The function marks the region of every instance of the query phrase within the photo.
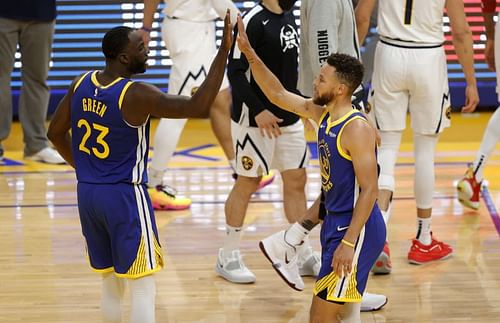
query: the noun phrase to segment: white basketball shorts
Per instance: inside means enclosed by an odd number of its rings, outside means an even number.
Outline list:
[[[280,127],[281,135],[276,138],[270,138],[262,136],[258,127],[248,127],[237,123],[231,120],[231,129],[233,144],[235,148],[236,174],[249,177],[258,177],[269,173],[270,169],[275,169],[281,172],[291,169],[305,168],[308,164],[309,156],[304,131],[304,126],[301,120],[290,126]]]
[[[377,46],[375,54],[372,88],[370,92],[369,102],[373,111],[378,128],[383,131],[401,131],[405,129],[407,112],[410,112],[412,129],[415,133],[427,135],[440,133],[445,128],[450,126],[451,111],[445,54],[443,46],[432,48],[405,48],[387,44],[380,41]]]
[[[170,54],[172,61],[172,68],[170,73],[168,89],[168,94],[191,96],[204,80],[209,70],[217,51],[215,33],[215,24],[213,21],[205,22],[193,22],[185,20],[165,17],[162,28],[162,37]],[[229,87],[229,83],[225,75],[221,86],[221,90],[225,89]]]

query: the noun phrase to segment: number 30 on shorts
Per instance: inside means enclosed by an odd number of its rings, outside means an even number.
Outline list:
[[[91,151],[97,158],[104,159],[108,157],[110,152],[109,146],[104,139],[109,132],[109,128],[92,122],[92,128],[87,120],[83,119],[80,119],[77,124],[78,128],[85,128],[85,132],[82,138],[79,146],[79,150],[84,152],[90,155]],[[99,148],[93,147],[90,150],[86,145],[88,140],[92,132],[93,129],[99,132],[96,139],[96,144],[100,146]]]

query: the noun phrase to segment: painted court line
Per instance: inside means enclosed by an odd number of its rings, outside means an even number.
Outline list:
[[[498,234],[500,235],[500,217],[487,187],[488,186],[484,186],[482,189],[482,196],[487,208],[489,214],[494,224]]]

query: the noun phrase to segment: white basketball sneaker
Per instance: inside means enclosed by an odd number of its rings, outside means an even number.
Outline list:
[[[374,294],[365,292],[362,298],[361,307],[361,312],[377,311],[384,307],[388,301],[388,298],[384,295],[378,294]]]
[[[272,235],[260,241],[259,246],[262,252],[271,263],[273,267],[282,279],[292,288],[298,291],[302,291],[304,288],[304,283],[300,275],[297,261],[298,257],[296,248],[285,241],[285,231],[283,230]]]
[[[298,264],[299,272],[300,276],[308,276],[317,277],[319,273],[321,266],[321,258],[319,253],[314,251],[312,247],[308,244],[297,247],[298,253]]]
[[[63,164],[67,163],[65,161],[59,153],[54,149],[50,147],[46,147],[34,154],[29,156],[25,156],[25,159],[44,163],[51,164]]]
[[[243,284],[255,282],[256,278],[254,274],[247,268],[243,262],[242,257],[239,250],[232,250],[230,257],[224,257],[223,248],[219,248],[218,257],[217,262],[215,268],[216,273],[227,280],[234,283],[239,283]]]

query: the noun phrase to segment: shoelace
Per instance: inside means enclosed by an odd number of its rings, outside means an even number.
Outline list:
[[[168,195],[170,197],[174,199],[176,198],[177,190],[172,187],[168,185],[159,185],[155,188],[157,188],[157,190],[161,191]]]

